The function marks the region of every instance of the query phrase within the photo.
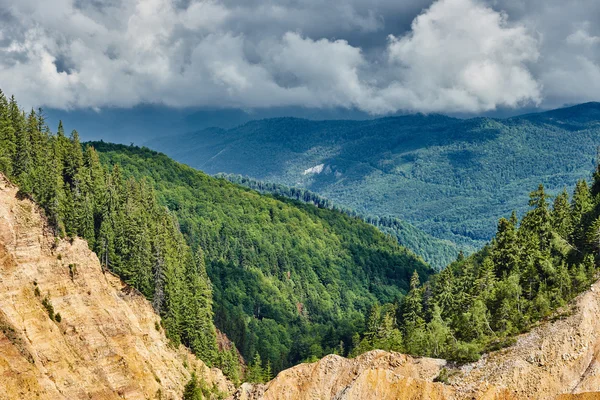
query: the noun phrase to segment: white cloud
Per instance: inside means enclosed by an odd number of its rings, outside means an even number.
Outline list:
[[[220,4],[213,1],[207,1],[205,2],[198,2],[191,4],[187,10],[182,16],[181,21],[186,28],[191,30],[210,29],[215,29],[224,23],[230,14],[230,11]]]
[[[585,23],[566,38],[566,42],[571,45],[576,45],[591,46],[595,45],[600,44],[600,36],[596,36],[590,35],[589,30],[589,23]]]
[[[398,81],[406,97],[408,104],[403,107],[429,111],[483,111],[492,110],[499,106],[515,107],[521,104],[540,101],[540,87],[527,68],[527,64],[536,61],[538,57],[537,42],[522,26],[509,26],[507,16],[483,5],[474,0],[440,0],[414,20],[410,34],[398,38],[391,36],[388,51],[390,60],[398,66]]]
[[[433,112],[477,112],[521,105],[587,99],[597,94],[597,87],[584,80],[598,79],[598,33],[595,26],[585,22],[590,14],[582,11],[566,17],[557,0],[535,0],[525,3],[512,0],[417,0],[351,0],[327,2],[319,0],[85,0],[0,0],[0,8],[6,11],[0,19],[0,83],[5,92],[14,93],[26,106],[43,105],[57,108],[131,106],[141,103],[161,103],[173,106],[268,107],[276,106],[353,107],[377,114],[402,110]],[[600,9],[593,0],[582,0],[587,8]],[[561,96],[562,81],[570,85],[565,96]]]

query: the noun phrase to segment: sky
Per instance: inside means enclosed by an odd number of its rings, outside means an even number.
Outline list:
[[[274,109],[348,109],[369,117],[405,112],[415,112],[477,115],[501,110],[528,111],[598,100],[600,89],[600,1],[593,0],[345,0],[0,0],[0,88],[6,93],[15,95],[23,107],[43,107],[64,112],[134,109],[150,105],[176,109],[197,108],[251,110],[262,114]]]

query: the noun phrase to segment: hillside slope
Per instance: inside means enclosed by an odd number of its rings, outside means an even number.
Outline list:
[[[335,399],[339,400],[375,398],[382,400],[390,399],[553,399],[600,398],[600,321],[597,317],[600,313],[600,283],[597,282],[569,306],[557,313],[555,322],[546,321],[528,333],[519,336],[515,345],[486,355],[478,362],[458,367],[443,360],[427,358],[415,358],[397,353],[388,353],[378,350],[366,353],[354,359],[347,359],[332,355],[312,364],[303,364],[282,372],[273,380],[265,385],[244,384],[231,399]],[[443,372],[448,376],[447,384],[433,381]]]
[[[170,344],[150,303],[140,294],[109,272],[103,271],[96,255],[90,251],[86,242],[79,239],[71,241],[55,239],[32,201],[17,198],[17,188],[0,177],[0,317],[0,399],[146,399],[151,398],[180,399],[192,371],[203,377],[208,387],[225,394],[233,390],[233,386],[218,369],[210,369],[183,347],[175,348]],[[47,310],[51,305],[55,314],[54,321]]]
[[[369,224],[341,213],[290,200],[273,198],[210,176],[174,161],[165,155],[142,148],[93,142],[103,163],[108,166],[118,165],[124,175],[148,180],[154,188],[159,201],[177,216],[181,230],[192,247],[202,247],[206,260],[206,269],[213,286],[215,323],[236,345],[249,362],[258,354],[275,372],[311,357],[320,357],[343,347],[346,352],[352,347],[352,336],[364,332],[366,315],[374,303],[397,302],[408,289],[411,275],[416,270],[423,280],[434,271],[411,252]]]
[[[468,250],[479,247],[492,237],[495,221],[515,210],[523,212],[527,203],[526,193],[521,189],[543,183],[552,194],[566,187],[571,188],[579,178],[586,176],[593,165],[600,138],[600,103],[590,103],[570,108],[508,119],[479,118],[463,120],[436,115],[418,115],[362,121],[312,121],[289,118],[254,121],[230,130],[210,129],[175,137],[153,140],[148,145],[192,166],[212,174],[220,172],[242,174],[261,180],[303,187],[359,212],[373,215],[398,217],[437,237],[451,240]]]
[[[308,190],[270,182],[264,182],[245,176],[234,174],[217,174],[215,176],[254,190],[260,193],[287,198],[315,205],[320,208],[326,208],[336,210],[351,216],[355,216],[376,227],[383,232],[397,238],[399,244],[411,250],[421,257],[434,268],[440,270],[456,260],[460,252],[459,247],[450,241],[436,238],[424,232],[405,221],[396,218],[372,216],[358,213],[351,209],[335,204],[328,199]]]

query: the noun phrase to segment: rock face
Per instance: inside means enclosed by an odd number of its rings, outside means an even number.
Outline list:
[[[398,353],[389,353],[377,350],[362,355],[354,359],[348,359],[335,355],[330,355],[313,364],[303,364],[281,372],[275,379],[265,385],[243,384],[232,398],[236,400],[281,399],[383,399],[445,399],[452,395],[453,391],[450,387],[432,382],[446,363],[446,361],[426,358],[417,359]]]
[[[282,372],[273,380],[265,385],[243,384],[231,398],[236,400],[283,399],[376,399],[381,400],[404,399],[522,399],[600,399],[600,353],[600,283],[596,283],[585,293],[581,295],[566,309],[559,311],[555,322],[545,322],[528,333],[520,336],[514,346],[484,356],[480,361],[460,367],[454,367],[441,360],[425,358],[414,358],[402,354],[373,351],[353,359],[330,355],[315,363],[300,365]],[[448,384],[434,382],[443,368],[447,368],[449,377]]]
[[[0,176],[0,399],[155,399],[181,399],[184,386],[193,370],[210,385],[218,388],[226,395],[235,390],[218,369],[210,369],[183,348],[175,349],[168,343],[157,316],[146,299],[109,272],[103,272],[96,255],[88,249],[87,243],[77,239],[72,242],[57,240],[45,229],[44,220],[31,201],[17,198],[17,189]],[[52,320],[47,309],[50,304],[61,317]]]

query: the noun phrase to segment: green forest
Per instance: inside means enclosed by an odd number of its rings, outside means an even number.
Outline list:
[[[285,367],[333,353],[351,357],[376,348],[465,362],[477,360],[482,353],[511,344],[517,334],[529,330],[586,289],[597,276],[600,251],[600,166],[595,170],[591,184],[579,179],[570,197],[566,189],[552,198],[541,183],[529,196],[526,213],[499,219],[495,237],[479,251],[467,257],[460,253],[447,267],[436,273],[425,261],[398,243],[398,238],[374,227],[393,224],[393,220],[378,223],[307,192],[285,193],[285,187],[257,188],[277,195],[267,195],[200,172],[149,149],[98,142],[81,144],[76,130],[67,136],[61,123],[54,134],[45,122],[43,110],[23,112],[15,100],[0,93],[0,170],[20,187],[19,195],[34,199],[45,212],[49,226],[58,238],[84,237],[100,259],[102,266],[114,272],[148,299],[161,317],[162,328],[174,345],[184,344],[208,364],[220,367],[234,381],[266,381]],[[218,351],[217,329],[223,331],[236,345],[227,351]],[[249,364],[243,377],[235,347]],[[199,384],[193,378],[186,391],[198,393]]]
[[[426,263],[398,244],[396,240],[357,218],[332,210],[288,199],[265,196],[222,179],[217,179],[174,161],[162,154],[143,148],[95,142],[90,144],[99,152],[101,161],[107,166],[118,165],[125,176],[151,181],[160,202],[177,215],[181,230],[192,248],[203,248],[207,271],[213,286],[215,323],[235,344],[247,360],[252,360],[258,352],[264,364],[269,363],[275,372],[304,360],[313,359],[332,352],[350,348],[354,334],[365,330],[365,316],[374,304],[399,301],[409,288],[410,277],[416,269],[423,280],[434,271]]]
[[[442,269],[457,258],[460,251],[457,245],[449,241],[436,238],[416,228],[405,221],[395,218],[362,214],[350,208],[339,205],[326,198],[306,189],[288,186],[280,184],[260,181],[246,176],[220,173],[215,176],[254,190],[264,194],[270,194],[296,200],[313,205],[319,208],[326,208],[341,212],[352,217],[356,217],[376,227],[383,232],[396,238],[401,245],[413,251],[420,256],[429,264],[436,269]]]
[[[433,114],[427,115],[418,114],[359,121],[316,121],[294,118],[259,119],[228,130],[208,129],[182,135],[148,141],[147,145],[191,166],[211,174],[224,173],[239,174],[263,181],[307,189],[362,214],[399,219],[434,237],[450,241],[469,254],[485,245],[494,235],[496,221],[501,217],[508,218],[514,209],[521,218],[527,209],[527,189],[542,183],[550,193],[556,193],[567,187],[571,191],[579,178],[588,178],[593,169],[600,130],[600,103],[588,103],[568,108],[510,118],[480,118],[462,119]],[[447,265],[444,253],[434,250],[426,259]],[[415,252],[431,251],[429,247],[417,249],[410,247]],[[315,166],[322,166],[320,173],[310,172]]]
[[[405,352],[412,354],[442,358],[463,362],[477,360],[481,354],[513,343],[515,335],[526,331],[583,291],[597,278],[597,263],[600,252],[600,167],[596,171],[591,186],[584,180],[579,180],[571,198],[565,190],[552,200],[542,185],[529,194],[529,209],[519,222],[515,213],[508,219],[503,218],[498,221],[496,237],[480,251],[467,258],[462,256],[422,285],[416,273],[411,280],[411,289],[400,303],[390,303],[373,307],[367,321],[367,332],[361,337],[355,336],[353,355],[375,348]]]

